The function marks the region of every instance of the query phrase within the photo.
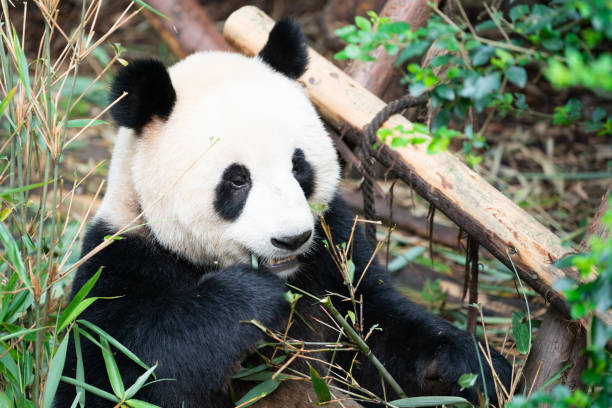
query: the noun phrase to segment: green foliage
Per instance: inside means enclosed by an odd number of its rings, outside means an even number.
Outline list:
[[[435,281],[431,281],[430,279],[426,279],[423,288],[421,292],[422,299],[427,303],[429,309],[433,311],[434,313],[439,314],[442,310],[446,302],[448,295],[440,286],[440,279],[436,279]]]
[[[502,118],[510,114],[519,117],[526,113],[545,116],[529,107],[521,90],[528,82],[543,75],[555,87],[577,86],[601,92],[610,92],[612,88],[612,54],[609,50],[612,39],[612,3],[604,0],[555,0],[549,4],[515,5],[506,15],[487,6],[488,15],[475,27],[458,16],[446,16],[432,4],[435,12],[424,27],[411,31],[407,23],[395,22],[368,11],[369,20],[358,16],[355,24],[340,28],[336,32],[348,45],[334,57],[341,59],[373,60],[371,52],[381,46],[391,55],[398,54],[396,65],[408,63],[404,79],[410,94],[415,97],[425,95],[437,112],[431,126],[431,139],[424,138],[425,128],[420,124],[418,131],[401,129],[384,129],[379,137],[392,136],[392,147],[424,143],[434,144],[430,152],[445,150],[451,138],[464,138],[463,152],[472,167],[480,161],[478,152],[487,147],[483,137],[486,125],[493,117]],[[567,126],[575,124],[583,126],[585,131],[601,135],[612,134],[612,116],[602,109],[587,122],[578,122],[582,117],[582,108],[577,99],[570,99],[565,106],[556,107],[551,123]],[[468,127],[468,112],[487,113],[488,118],[484,126],[476,131]],[[424,67],[418,62],[432,46],[441,51]],[[464,131],[454,134],[438,130],[464,123]],[[504,41],[489,38],[492,31],[502,35]]]
[[[537,407],[541,404],[549,404],[559,408],[574,407],[587,407],[606,408],[612,406],[612,361],[610,353],[606,348],[606,344],[612,340],[612,330],[603,320],[604,315],[612,310],[612,237],[608,236],[604,238],[595,236],[591,238],[588,252],[567,257],[558,262],[558,266],[563,268],[572,267],[578,271],[582,280],[577,282],[567,277],[555,283],[556,288],[563,291],[571,308],[572,317],[576,319],[583,318],[590,322],[586,352],[589,363],[582,375],[582,380],[587,387],[588,393],[578,389],[573,391],[563,385],[557,385],[551,392],[538,391],[529,398],[517,396],[509,403],[508,408],[526,408]],[[608,231],[612,230],[612,207],[601,220]]]

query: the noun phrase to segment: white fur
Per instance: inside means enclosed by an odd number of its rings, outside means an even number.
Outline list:
[[[270,238],[294,235],[313,228],[317,219],[308,204],[328,204],[337,189],[339,170],[335,149],[316,112],[298,83],[274,71],[260,60],[229,53],[205,52],[192,55],[168,69],[178,99],[168,121],[155,120],[144,128],[141,137],[133,136],[130,130],[120,130],[109,176],[108,191],[98,215],[120,228],[133,217],[137,206],[132,202],[135,192],[150,230],[163,245],[197,263],[216,261],[223,265],[239,262],[250,262],[250,254],[254,253],[264,258],[282,258],[307,250],[312,240],[294,253],[273,247]],[[223,220],[214,209],[215,189],[225,168],[234,163],[244,164],[251,172],[252,186],[246,204],[238,218],[233,221]],[[301,148],[315,175],[315,189],[308,201],[292,174],[292,155],[296,148]]]

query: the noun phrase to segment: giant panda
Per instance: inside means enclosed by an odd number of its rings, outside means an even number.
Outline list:
[[[149,365],[158,364],[156,371],[158,381],[143,388],[135,397],[165,408],[233,407],[231,375],[253,358],[256,347],[266,336],[262,330],[244,321],[255,319],[272,330],[284,330],[290,306],[284,295],[289,285],[322,298],[332,293],[346,295],[348,289],[326,248],[318,214],[322,211],[335,243],[348,243],[355,218],[338,194],[339,164],[334,147],[318,115],[296,80],[307,67],[307,50],[301,28],[287,18],[276,23],[263,50],[254,58],[223,52],[197,52],[168,69],[156,60],[133,61],[119,72],[111,88],[111,100],[123,96],[110,111],[120,128],[110,167],[107,192],[85,236],[82,250],[84,255],[126,226],[120,237],[88,259],[75,274],[73,294],[102,267],[102,274],[89,296],[116,297],[97,301],[80,316],[106,331]],[[364,328],[379,327],[366,339],[370,348],[408,395],[455,394],[477,402],[477,389],[484,387],[481,375],[475,387],[462,390],[456,381],[464,373],[482,373],[473,337],[407,300],[394,289],[384,270],[375,261],[365,272],[356,295],[362,302]],[[315,342],[335,342],[339,333],[317,321],[328,321],[317,302],[306,296],[297,302],[295,319],[289,333],[292,338]],[[333,362],[351,372],[359,385],[390,401],[397,397],[389,386],[383,387],[380,375],[367,357],[346,351],[337,353]],[[86,383],[111,391],[99,346],[80,336]],[[352,260],[355,266],[355,280],[360,279],[374,251],[358,226],[353,241]],[[308,406],[313,397],[296,391],[286,381],[260,405],[273,400],[277,406]],[[124,383],[129,387],[144,370],[119,351],[114,354]],[[492,361],[500,381],[509,389],[512,368],[502,356],[492,349]],[[62,382],[56,396],[55,407],[68,408],[75,398],[75,387]],[[496,401],[493,375],[481,352],[486,387],[492,402]],[[75,377],[77,362],[72,344],[64,367],[64,376]],[[87,408],[108,407],[114,404],[87,392]],[[350,304],[332,295],[335,307],[345,316]]]

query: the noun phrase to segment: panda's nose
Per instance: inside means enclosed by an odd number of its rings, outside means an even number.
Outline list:
[[[271,242],[275,247],[288,250],[296,250],[306,242],[310,237],[313,231],[309,230],[304,232],[297,235],[281,237],[277,238],[272,238]]]

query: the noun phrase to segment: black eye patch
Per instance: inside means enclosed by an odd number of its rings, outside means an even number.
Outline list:
[[[292,159],[293,168],[292,170],[295,178],[300,185],[306,197],[309,198],[312,194],[314,190],[314,171],[311,166],[306,160],[303,152],[301,149],[297,148],[294,152]]]
[[[239,216],[247,200],[252,184],[249,170],[243,165],[237,163],[233,163],[224,170],[222,177],[215,190],[214,208],[221,217],[227,220],[234,220]]]

